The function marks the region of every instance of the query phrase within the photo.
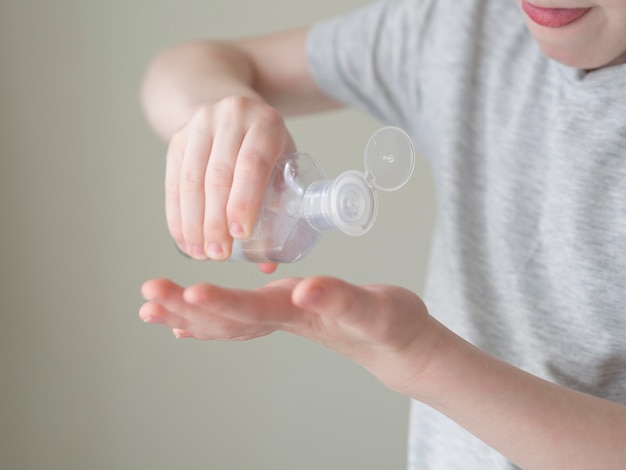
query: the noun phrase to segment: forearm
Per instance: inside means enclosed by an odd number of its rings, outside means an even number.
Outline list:
[[[200,105],[215,103],[225,97],[238,96],[263,100],[284,115],[306,113],[338,107],[337,103],[324,94],[315,84],[309,72],[306,54],[307,29],[303,28],[264,36],[230,41],[216,41],[206,40],[189,43],[167,50],[155,57],[146,72],[141,91],[141,101],[148,120],[159,135],[166,139],[187,122]]]
[[[141,100],[144,111],[149,122],[157,134],[164,139],[169,139],[174,132],[189,120],[200,104],[214,102],[227,96],[243,96],[262,99],[260,94],[253,89],[254,75],[252,65],[244,53],[228,43],[205,41],[186,44],[167,50],[155,57],[145,75],[141,90]]]
[[[472,346],[440,325],[436,325],[442,332],[437,349],[428,366],[410,388],[404,392],[431,406],[449,417],[526,470],[537,469],[580,469],[601,468],[605,470],[626,468],[626,406],[574,391],[545,381],[501,361]]]

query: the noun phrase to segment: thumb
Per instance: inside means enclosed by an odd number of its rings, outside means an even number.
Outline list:
[[[325,276],[318,276],[309,278],[303,280],[296,285],[292,293],[292,302],[298,307],[319,312],[323,311],[325,315],[341,315],[352,311],[356,308],[359,310],[367,305],[369,296],[366,290],[337,278]]]

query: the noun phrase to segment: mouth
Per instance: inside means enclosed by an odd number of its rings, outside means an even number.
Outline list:
[[[522,5],[523,10],[528,17],[534,22],[541,26],[552,28],[560,28],[572,23],[579,19],[591,10],[591,8],[549,8],[539,7],[523,0]]]

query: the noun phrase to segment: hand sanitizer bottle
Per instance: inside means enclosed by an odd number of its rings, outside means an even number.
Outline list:
[[[375,132],[369,140],[365,152],[365,173],[354,171],[346,171],[334,180],[328,180],[317,162],[309,154],[297,153],[280,158],[272,174],[253,233],[248,239],[235,241],[229,261],[292,263],[299,260],[309,253],[326,231],[339,230],[349,235],[356,236],[364,234],[373,226],[377,213],[377,196],[375,190],[394,191],[403,186],[411,176],[415,161],[415,154],[412,142],[405,132],[395,127],[384,127]]]

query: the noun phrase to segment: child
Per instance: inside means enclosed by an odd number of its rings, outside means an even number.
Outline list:
[[[197,259],[227,259],[232,240],[249,236],[275,159],[296,148],[281,116],[350,105],[411,133],[418,151],[432,166],[438,202],[438,216],[424,304],[416,295],[398,287],[381,285],[356,286],[335,278],[284,279],[254,291],[224,289],[207,283],[183,288],[167,280],[149,280],[141,289],[147,301],[139,312],[144,321],[167,325],[180,337],[207,339],[248,339],[281,330],[304,336],[355,360],[393,390],[412,398],[409,468],[414,469],[592,469],[626,469],[626,64],[626,0],[586,0],[571,7],[565,0],[437,0],[383,0],[307,29],[227,42],[205,41],[179,46],[158,56],[149,68],[143,87],[143,101],[148,120],[169,145],[166,174],[166,211],[169,228],[180,249]],[[266,263],[260,268],[269,273],[276,267]]]

